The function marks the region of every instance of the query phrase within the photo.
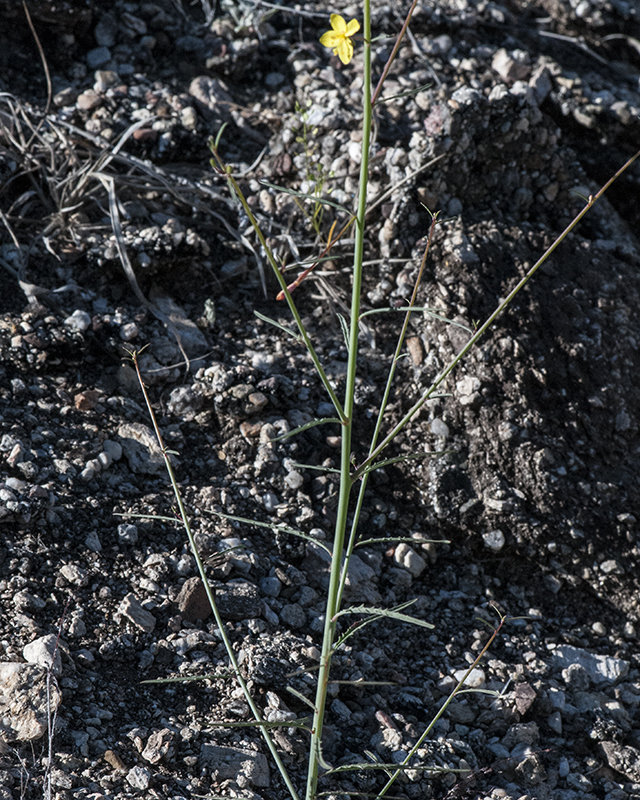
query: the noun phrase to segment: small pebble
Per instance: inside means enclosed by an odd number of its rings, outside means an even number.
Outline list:
[[[505,542],[505,536],[501,530],[493,530],[485,533],[482,536],[485,547],[493,552],[498,552],[503,549]]]
[[[139,335],[139,330],[137,324],[133,322],[122,325],[120,329],[120,338],[124,341],[133,341]]]
[[[25,646],[22,651],[24,659],[29,663],[43,666],[47,668],[51,667],[54,674],[60,675],[62,671],[62,664],[60,650],[58,646],[58,636],[55,634],[48,634],[33,641]]]
[[[395,547],[394,558],[395,563],[405,569],[416,579],[423,573],[427,566],[426,560],[421,556],[406,543],[402,542]]]
[[[88,67],[93,70],[101,67],[111,60],[111,53],[108,47],[104,46],[100,46],[89,51],[86,55],[86,62]]]
[[[135,789],[144,790],[148,789],[151,781],[151,773],[149,769],[139,766],[135,766],[127,773],[126,778],[127,782]]]
[[[87,312],[80,310],[75,310],[72,315],[64,320],[64,324],[71,329],[81,332],[85,332],[91,325],[91,317]]]
[[[307,622],[307,615],[303,608],[298,603],[292,603],[284,606],[279,615],[283,624],[294,629],[301,629],[305,627]]]
[[[137,543],[138,539],[138,531],[137,526],[129,523],[123,523],[118,526],[118,535],[121,542],[132,545]]]

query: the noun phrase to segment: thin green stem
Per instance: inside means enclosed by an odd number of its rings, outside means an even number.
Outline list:
[[[369,454],[375,449],[389,399],[397,365],[407,332],[412,312],[415,308],[416,301],[430,249],[437,221],[437,213],[431,217],[431,224],[418,274],[400,333],[387,378],[387,382],[380,406],[380,410],[369,448]],[[369,480],[369,472],[361,477],[356,506],[351,524],[351,531],[340,578],[340,586],[338,600],[338,608],[341,604],[349,570],[349,565],[356,543],[359,521],[365,494]]]
[[[282,293],[294,318],[301,336],[322,382],[343,424],[346,422],[345,413],[313,346],[300,315],[288,289],[286,281],[280,270],[261,230],[259,225],[236,180],[228,171],[221,160],[214,144],[210,143],[211,149],[217,162],[217,166],[211,163],[217,171],[226,177],[233,194],[237,197],[245,212],[266,254],[273,271],[280,285]]]
[[[401,768],[394,773],[376,797],[376,800],[380,800],[389,790],[393,784],[406,767],[410,764],[411,760],[422,745],[435,725],[445,712],[452,701],[463,688],[466,681],[489,649],[506,621],[506,617],[501,617],[500,623],[494,630],[492,635],[450,695],[426,728],[400,765]]]
[[[596,195],[589,197],[587,203],[547,250],[518,283],[514,288],[470,339],[455,358],[441,372],[430,386],[399,422],[376,448],[352,474],[352,478],[356,480],[362,476],[368,468],[416,415],[436,390],[475,345],[497,318],[510,304],[518,293],[526,284],[540,267],[550,256],[612,184],[640,155],[638,150],[601,188]]]
[[[402,28],[396,40],[395,45],[376,87],[373,97],[371,100],[372,107],[377,101],[383,85],[387,77],[393,62],[399,49],[401,43],[407,30],[414,11],[417,4],[417,0],[413,0],[412,6],[409,10]]]
[[[400,334],[398,338],[398,342],[390,368],[386,386],[372,439],[369,453],[371,454],[376,447],[389,399],[397,365],[401,353],[412,312],[416,304],[417,293],[422,279],[434,233],[437,222],[437,213],[433,215],[423,256],[418,274]]]
[[[205,568],[199,553],[169,456],[169,451],[165,446],[157,422],[146,387],[141,375],[136,352],[130,352],[158,442],[164,458],[166,467],[176,500],[178,506],[180,518],[187,535],[190,546],[221,637],[226,650],[232,670],[256,721],[260,729],[262,735],[293,800],[299,800],[298,794],[278,753],[274,743],[264,724],[260,710],[254,701],[247,685],[243,678],[230,641],[227,634],[225,625],[217,607],[214,596],[206,576]]]
[[[437,214],[433,215],[423,256],[412,294],[391,364],[384,393],[370,445],[369,453],[373,452],[376,446],[390,395],[397,364],[403,347],[411,315],[416,305],[417,295],[426,264],[437,221]],[[348,572],[350,559],[356,544],[358,524],[370,473],[366,473],[361,480],[356,507],[354,513],[340,581],[339,606],[341,602]]]
[[[306,800],[314,800],[317,788],[321,751],[321,741],[327,696],[327,692],[336,626],[336,615],[341,597],[340,580],[348,518],[349,501],[353,482],[351,478],[351,448],[358,349],[359,318],[364,256],[364,242],[372,116],[371,91],[371,33],[370,0],[363,0],[364,67],[362,141],[358,204],[356,220],[351,309],[348,344],[348,359],[344,403],[346,423],[342,426],[339,500],[335,529],[329,587],[325,615],[325,623],[315,703],[307,782]]]

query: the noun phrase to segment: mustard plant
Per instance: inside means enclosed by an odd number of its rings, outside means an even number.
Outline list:
[[[340,425],[339,498],[332,543],[328,550],[331,556],[329,584],[325,601],[324,628],[314,697],[301,698],[311,711],[311,721],[298,721],[310,733],[305,800],[315,800],[319,795],[319,782],[323,777],[349,770],[380,769],[389,777],[376,796],[382,798],[404,770],[430,770],[430,766],[415,763],[416,752],[455,695],[463,689],[465,680],[484,655],[506,620],[501,617],[489,640],[445,704],[420,736],[419,741],[401,764],[357,763],[334,768],[323,758],[322,741],[333,656],[348,638],[370,622],[384,618],[406,622],[426,628],[432,627],[427,621],[405,614],[408,603],[393,609],[345,606],[344,596],[350,560],[357,547],[377,540],[362,538],[359,523],[369,476],[375,469],[402,459],[386,456],[389,446],[419,412],[426,402],[440,390],[448,377],[545,261],[610,185],[640,154],[636,154],[595,196],[589,197],[583,209],[482,325],[469,332],[468,342],[419,397],[398,423],[389,426],[385,415],[398,362],[402,355],[411,314],[418,311],[434,313],[417,306],[417,295],[438,218],[434,213],[417,279],[409,305],[400,310],[404,315],[374,431],[366,455],[358,462],[354,460],[353,449],[357,426],[355,396],[359,349],[359,330],[363,317],[376,312],[361,310],[370,154],[374,108],[380,100],[381,89],[408,25],[417,1],[413,2],[388,62],[375,89],[372,84],[370,0],[362,2],[362,27],[357,20],[346,21],[338,14],[331,15],[331,29],[319,39],[348,67],[354,55],[354,37],[361,30],[363,71],[361,160],[357,206],[352,212],[346,208],[348,221],[334,238],[330,232],[323,257],[346,230],[353,226],[354,234],[350,315],[342,323],[348,354],[344,391],[341,398],[329,378],[294,300],[293,292],[318,262],[305,269],[299,279],[289,286],[240,187],[219,154],[219,137],[210,143],[213,169],[225,179],[252,224],[280,287],[279,297],[286,301],[295,325],[294,331],[262,315],[258,316],[290,334],[305,348],[334,408],[334,415],[314,421],[287,434],[293,435],[311,426],[331,423]],[[243,679],[211,591],[206,589],[229,656],[229,662],[292,798],[301,799],[278,754],[274,742],[246,683]],[[161,444],[178,504],[179,514],[188,536],[203,583],[208,586],[203,564],[198,553],[166,448]],[[309,535],[277,523],[266,523],[219,513],[223,516],[309,539]],[[350,614],[358,620],[341,635],[339,625]],[[333,204],[317,194],[313,199],[318,203]],[[410,457],[428,457],[432,453],[417,453]],[[149,410],[155,422],[151,405],[145,392]]]

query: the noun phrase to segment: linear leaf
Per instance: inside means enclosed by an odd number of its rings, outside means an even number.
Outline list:
[[[391,609],[386,609],[373,607],[363,606],[352,607],[338,612],[335,616],[335,618],[342,616],[357,614],[364,614],[376,618],[391,618],[399,621],[414,624],[429,629],[434,629],[434,625],[423,620],[401,613],[401,610],[416,602],[412,600],[408,602]]]
[[[335,653],[341,646],[345,642],[363,628],[380,618],[372,616],[353,624],[340,636],[336,640],[333,646],[332,653]]]
[[[331,683],[342,685],[359,686],[395,686],[400,685],[395,681],[369,681],[361,679],[356,680],[332,680]]]
[[[302,343],[303,341],[301,337],[293,331],[284,325],[273,319],[257,311],[254,311],[254,315],[263,321],[281,330],[296,340],[297,343]]]
[[[282,435],[268,440],[271,442],[278,442],[316,426],[324,424],[333,423],[342,424],[339,418],[323,418],[318,420],[313,420],[290,431]]]
[[[211,727],[218,728],[263,728],[267,729],[280,728],[286,728],[293,727],[310,730],[308,717],[299,719],[284,721],[268,721],[264,720],[260,721],[232,722],[220,722],[216,721],[208,723]]]
[[[379,793],[372,793],[341,789],[340,794],[346,797],[365,798],[371,798],[374,800],[379,800],[380,796]],[[335,790],[331,791],[318,792],[316,796],[318,798],[333,796],[335,797]],[[399,795],[386,794],[385,797],[389,800],[406,800],[406,795],[399,796]],[[215,798],[210,799],[215,800]]]
[[[443,773],[468,773],[468,769],[464,770],[428,765],[408,765],[384,763],[380,763],[360,762],[361,763],[344,764],[337,767],[329,768],[323,775],[334,774],[343,772],[362,771],[379,770],[393,773],[403,771],[416,771],[420,770],[438,774]]]
[[[183,676],[167,678],[150,679],[139,682],[142,684],[163,684],[192,681],[213,680],[230,677],[234,674],[232,670],[230,670],[225,673],[218,675]]]
[[[367,625],[377,621],[383,618],[391,618],[403,622],[411,623],[429,629],[434,629],[433,625],[422,620],[400,613],[401,611],[414,603],[415,599],[399,605],[392,609],[383,609],[379,608],[362,606],[349,608],[338,612],[334,617],[334,620],[341,616],[356,614],[364,614],[368,617],[353,624],[336,640],[333,650],[334,652],[348,639]]]
[[[181,520],[175,517],[171,517],[162,515],[150,514],[143,514],[128,512],[114,512],[114,515],[125,518],[137,518],[142,519],[166,521],[181,524]]]
[[[425,313],[435,319],[460,328],[472,335],[474,331],[462,323],[447,318],[428,307],[422,307],[414,306],[412,307],[404,306],[398,307],[387,307],[379,309],[371,309],[362,313],[359,318],[375,314],[397,312],[412,313],[420,311]]]
[[[452,453],[454,451],[438,451],[434,452],[429,452],[418,454],[419,453],[399,456],[373,463],[364,473],[365,474],[375,470],[395,463],[426,458],[434,456],[440,456]]]
[[[315,712],[315,704],[306,697],[300,692],[288,685],[286,688],[287,691],[309,707]]]
[[[311,542],[325,550],[327,553],[331,554],[330,549],[317,539],[301,531],[289,527],[281,523],[269,523],[227,514],[223,512],[208,509],[207,511],[219,517],[246,524],[270,529],[275,533],[284,533],[296,536]]]
[[[348,348],[349,345],[349,332],[348,325],[345,318],[342,314],[338,313],[337,315],[340,323],[345,343]]]
[[[297,468],[313,470],[330,473],[340,474],[340,470],[334,468],[324,467],[316,465],[311,465],[294,462],[292,465]]]
[[[415,539],[410,537],[379,537],[377,538],[370,538],[359,541],[355,546],[357,547],[364,546],[368,544],[398,542],[398,543],[402,542],[412,544],[450,544],[450,540]]]
[[[375,104],[376,106],[394,100],[414,95],[422,91],[426,90],[430,88],[432,84],[425,84],[415,88],[402,93],[386,96],[382,96],[377,100]]]
[[[304,193],[273,184],[266,181],[260,181],[260,184],[269,188],[304,199],[308,199],[318,203],[330,206],[343,212],[352,217],[352,212],[348,210],[345,206],[318,196]]]

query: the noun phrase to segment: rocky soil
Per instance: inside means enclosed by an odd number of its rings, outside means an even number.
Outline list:
[[[126,348],[146,348],[140,360],[165,441],[176,453],[176,470],[226,624],[256,699],[268,719],[289,721],[307,709],[286,687],[311,695],[328,572],[321,547],[290,535],[218,517],[216,511],[301,530],[319,543],[330,541],[337,500],[336,480],[300,465],[337,466],[339,430],[320,426],[275,444],[269,440],[331,410],[302,347],[253,312],[290,324],[256,237],[208,162],[207,139],[227,122],[221,145],[276,253],[289,266],[313,255],[341,212],[302,205],[271,184],[321,194],[350,207],[357,184],[361,52],[346,68],[317,42],[332,10],[360,18],[359,6],[253,2],[32,2],[28,5],[51,82],[21,4],[0,0],[0,731],[0,798],[190,798],[214,794],[280,800],[289,796],[255,729],[223,725],[250,720],[249,709],[226,673],[226,655],[203,599],[184,534],[172,520],[174,502]],[[420,750],[413,769],[390,793],[399,798],[622,800],[640,797],[639,508],[639,169],[633,166],[545,265],[447,386],[394,445],[393,455],[434,452],[439,456],[396,463],[374,474],[362,524],[362,536],[388,540],[359,549],[349,580],[349,602],[394,605],[414,598],[413,613],[435,625],[431,631],[381,621],[350,639],[336,659],[323,757],[334,766],[375,758],[399,763],[485,644],[502,613],[510,617],[469,683],[477,692],[459,695]],[[640,145],[640,24],[637,4],[623,0],[514,0],[503,5],[473,0],[420,3],[377,112],[364,301],[369,310],[403,306],[411,292],[430,222],[426,208],[442,211],[418,304],[469,328],[488,315],[593,193]],[[340,387],[347,357],[336,313],[345,313],[349,284],[349,242],[344,240],[295,297],[334,384]],[[468,339],[468,332],[424,312],[414,318],[388,420],[397,419]],[[397,314],[367,316],[357,396],[359,458],[374,425],[399,324]],[[407,6],[374,2],[375,72],[382,70]],[[300,792],[305,778],[306,736],[289,727],[277,733],[277,744]],[[380,789],[379,773],[328,776],[320,788],[336,797]],[[437,544],[396,545],[394,537],[440,540]]]

